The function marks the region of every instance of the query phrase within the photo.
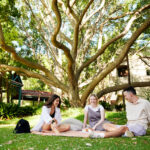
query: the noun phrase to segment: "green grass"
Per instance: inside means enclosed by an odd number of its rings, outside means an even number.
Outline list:
[[[129,149],[136,150],[149,150],[150,144],[150,133],[148,130],[148,135],[140,137],[126,138],[121,137],[117,138],[97,139],[84,138],[66,137],[45,136],[30,134],[13,134],[13,132],[12,132],[14,128],[16,123],[20,118],[10,120],[0,121],[0,150],[58,150],[92,150],[131,150]],[[123,124],[126,123],[125,112],[106,112],[106,118],[115,123]],[[83,121],[83,109],[79,108],[73,109],[69,108],[71,109],[65,110],[62,113],[63,119],[65,119],[69,117],[73,117]],[[39,114],[35,116],[25,117],[30,123],[32,127],[35,125],[39,118]]]

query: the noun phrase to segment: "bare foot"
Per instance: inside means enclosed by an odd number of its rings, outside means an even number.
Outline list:
[[[57,134],[59,134],[60,133],[58,129],[57,128],[55,123],[54,122],[51,126],[53,132]]]
[[[43,133],[51,133],[53,131],[46,130],[42,130]]]

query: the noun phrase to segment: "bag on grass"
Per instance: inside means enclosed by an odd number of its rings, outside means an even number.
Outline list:
[[[17,124],[13,132],[14,133],[30,133],[30,125],[28,121],[23,119],[20,119]]]

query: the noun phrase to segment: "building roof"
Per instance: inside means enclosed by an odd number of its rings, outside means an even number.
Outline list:
[[[52,93],[50,92],[41,91],[27,90],[22,90],[22,96],[35,96],[39,97],[37,96],[43,97],[47,97],[51,96]]]

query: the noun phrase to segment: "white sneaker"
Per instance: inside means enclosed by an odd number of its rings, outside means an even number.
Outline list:
[[[124,137],[134,137],[134,135],[131,131],[127,130],[123,136]]]
[[[104,138],[104,133],[101,133],[91,132],[89,135],[90,138]]]

